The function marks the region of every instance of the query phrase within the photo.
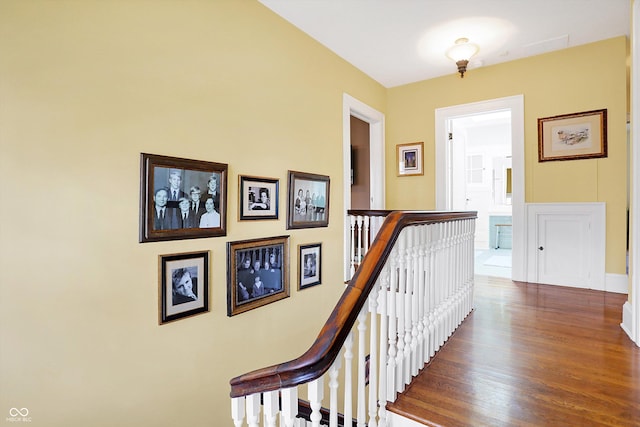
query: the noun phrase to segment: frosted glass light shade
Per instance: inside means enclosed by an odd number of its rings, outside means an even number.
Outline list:
[[[454,46],[447,50],[446,55],[448,57],[456,62],[463,60],[468,60],[477,53],[479,49],[477,45],[471,43],[465,38],[461,38],[456,41]]]

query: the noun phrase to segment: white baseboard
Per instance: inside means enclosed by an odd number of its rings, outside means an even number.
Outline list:
[[[627,335],[633,340],[632,333],[632,318],[633,320],[632,311],[632,307],[630,302],[626,301],[623,306],[622,315],[622,322],[620,325]]]
[[[388,427],[424,427],[424,425],[413,420],[407,418],[401,415],[391,412],[387,412],[388,417],[387,424]]]
[[[629,280],[627,275],[622,274],[618,274],[606,273],[605,282],[605,291],[608,292],[627,294],[629,293]]]

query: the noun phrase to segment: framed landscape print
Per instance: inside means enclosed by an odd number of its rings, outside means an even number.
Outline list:
[[[315,244],[299,245],[298,272],[298,288],[299,290],[321,284],[321,280],[322,260],[321,255],[322,243],[313,243]]]
[[[159,256],[159,323],[161,324],[209,311],[209,251],[164,255]]]
[[[226,216],[227,164],[170,157],[141,153],[140,203],[140,231],[139,242],[145,242],[221,236],[226,236]]]
[[[264,178],[245,176],[239,176],[240,183],[239,200],[239,212],[240,220],[273,219],[278,219],[279,191],[279,180],[271,178]]]
[[[571,160],[607,157],[607,109],[602,109],[578,113],[561,115],[538,119],[538,146],[539,162],[562,160]]]
[[[289,297],[289,261],[288,242],[289,236],[272,237],[232,242],[227,243],[227,316],[233,316],[251,310],[276,301]]]
[[[287,220],[287,229],[322,227],[328,226],[329,216],[329,194],[330,180],[329,176],[301,172],[293,171],[288,171],[288,197]]]
[[[400,144],[397,145],[397,163],[398,167],[397,172],[398,176],[424,175],[423,163],[424,159],[423,156],[423,142],[414,142],[416,143]]]

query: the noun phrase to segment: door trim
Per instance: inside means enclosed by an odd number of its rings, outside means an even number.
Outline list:
[[[512,151],[512,183],[513,187],[512,204],[513,237],[512,256],[512,280],[525,281],[527,276],[526,258],[527,238],[526,233],[525,192],[524,179],[525,175],[524,152],[524,95],[506,97],[436,109],[435,114],[436,168],[436,210],[450,210],[451,179],[449,175],[450,171],[450,155],[447,149],[448,136],[446,126],[447,120],[458,117],[500,110],[511,109]]]
[[[344,92],[343,97],[343,194],[344,212],[343,216],[344,224],[344,255],[349,253],[350,226],[346,212],[351,206],[351,192],[350,188],[351,176],[351,115],[369,124],[370,166],[370,209],[385,209],[385,166],[384,133],[385,115]],[[344,276],[346,281],[349,275],[349,262],[348,257],[342,256],[345,261]]]

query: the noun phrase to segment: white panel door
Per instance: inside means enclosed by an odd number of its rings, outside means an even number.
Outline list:
[[[540,214],[538,218],[538,283],[578,287],[584,287],[590,280],[589,252],[590,248],[589,240],[590,216],[570,214]]]

